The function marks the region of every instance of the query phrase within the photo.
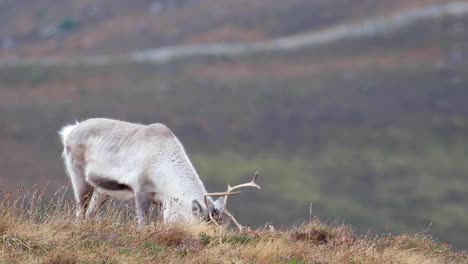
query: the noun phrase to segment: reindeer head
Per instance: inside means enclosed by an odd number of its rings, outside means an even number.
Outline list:
[[[204,212],[202,214],[205,219],[214,223],[218,226],[220,221],[221,222],[223,214],[227,215],[234,223],[241,232],[243,227],[239,223],[235,218],[226,208],[227,200],[229,196],[234,195],[241,193],[241,191],[234,191],[246,187],[253,187],[258,189],[262,188],[255,182],[258,176],[258,172],[256,172],[253,178],[250,182],[237,185],[232,188],[229,184],[227,191],[223,192],[208,193],[204,196],[206,209],[204,211],[199,203],[196,207],[195,205],[196,201],[194,201],[194,208],[199,208],[193,211],[198,211],[198,213]],[[221,196],[217,199],[213,201],[212,197]]]
[[[210,215],[211,213],[212,218],[216,219],[220,221],[225,208],[224,199],[225,201],[224,197],[220,197],[214,201],[211,197],[207,196],[205,200],[203,207],[202,204],[197,201],[199,200],[193,200],[192,205],[192,212],[195,217],[201,218],[206,221],[211,221]],[[238,193],[240,192],[236,192],[236,194]]]

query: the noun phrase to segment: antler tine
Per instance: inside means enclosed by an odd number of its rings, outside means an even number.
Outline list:
[[[253,187],[258,189],[262,189],[261,188],[256,182],[256,178],[257,179],[259,173],[257,172],[256,172],[253,177],[252,181],[251,181],[247,183],[237,185],[233,187],[232,188],[229,184],[227,192],[231,192],[236,189],[247,187]]]
[[[207,193],[206,192],[205,197],[210,196],[228,196],[235,195],[241,193],[241,191],[232,192],[226,191],[228,192],[221,192]]]
[[[208,206],[207,197],[210,196],[224,196],[223,207],[224,208],[223,213],[229,217],[234,223],[239,230],[240,231],[242,231],[243,227],[230,212],[226,209],[227,199],[229,196],[241,193],[242,192],[238,191],[233,192],[234,190],[247,187],[253,187],[258,189],[262,189],[261,188],[256,182],[259,173],[255,172],[253,179],[249,182],[233,186],[232,188],[228,183],[228,188],[226,192],[207,193],[204,197],[206,206]],[[210,210],[209,214],[210,220],[219,226],[219,225],[213,217]]]
[[[247,183],[237,185],[233,187],[232,188],[229,184],[228,187],[228,188],[227,192],[229,193],[236,189],[247,187],[253,187],[258,189],[262,189],[261,188],[256,182],[259,173],[257,172],[259,171],[255,172],[254,176],[252,180],[253,181],[251,181]],[[228,196],[226,195],[224,198],[224,208],[226,208],[227,200]]]
[[[220,226],[214,218],[211,212],[212,211],[209,211],[209,215],[210,221],[214,223],[215,225],[219,227]]]
[[[226,209],[225,208],[223,213],[230,217],[230,218],[234,223],[239,230],[240,231],[242,231],[243,227],[230,212]]]

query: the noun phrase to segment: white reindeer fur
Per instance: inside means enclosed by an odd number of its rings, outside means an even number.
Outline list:
[[[140,223],[151,203],[160,203],[163,207],[163,222],[192,221],[198,218],[193,205],[198,204],[198,215],[206,216],[211,208],[207,208],[203,197],[207,193],[203,184],[188,157],[181,143],[168,127],[162,124],[143,125],[102,118],[95,118],[71,125],[66,126],[59,131],[64,147],[63,154],[67,171],[70,177],[79,207],[78,216],[86,212],[86,197],[92,196],[86,215],[92,215],[105,196],[122,200],[135,199]],[[112,190],[101,188],[93,179],[108,181],[119,186],[129,186],[132,190]],[[208,197],[211,205],[215,208],[222,204],[221,200],[214,202]]]

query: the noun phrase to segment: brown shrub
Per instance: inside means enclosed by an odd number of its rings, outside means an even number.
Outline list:
[[[293,240],[300,241],[305,241],[310,242],[317,245],[320,244],[325,244],[333,238],[333,234],[329,233],[324,230],[310,230],[308,231],[295,231],[291,233],[291,236]]]
[[[143,240],[153,242],[157,244],[164,245],[169,247],[181,245],[184,241],[192,237],[184,230],[178,227],[174,226],[165,226],[160,228],[153,230],[144,236]]]
[[[69,252],[65,253],[64,252],[60,252],[58,253],[52,254],[48,256],[44,262],[46,263],[53,264],[73,264],[78,263],[78,258],[73,253]]]

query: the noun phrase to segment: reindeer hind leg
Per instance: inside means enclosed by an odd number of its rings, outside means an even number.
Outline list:
[[[75,200],[77,204],[77,217],[81,219],[84,215],[92,193],[93,187],[85,181],[85,176],[82,167],[74,162],[71,157],[65,155],[65,163],[68,174],[71,180],[72,186],[73,187]]]

